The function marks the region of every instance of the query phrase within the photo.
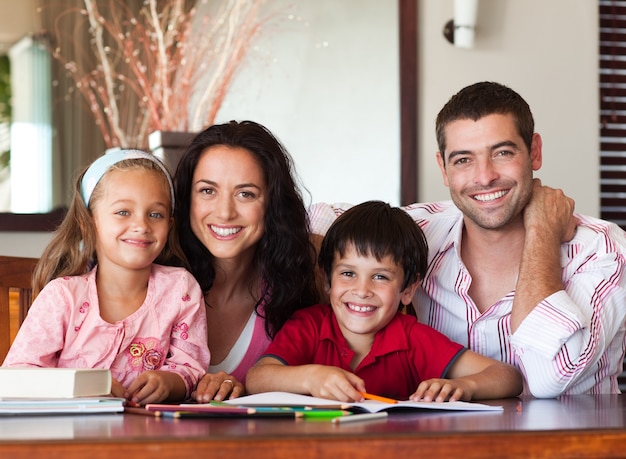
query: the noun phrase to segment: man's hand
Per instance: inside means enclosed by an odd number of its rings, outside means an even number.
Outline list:
[[[542,185],[540,179],[534,179],[534,186],[531,199],[524,211],[524,224],[527,231],[538,231],[542,238],[550,237],[554,238],[559,243],[568,242],[574,237],[578,223],[578,219],[573,214],[575,205],[574,200],[565,195],[562,190],[548,187]]]
[[[540,179],[534,179],[534,185],[532,197],[524,211],[525,240],[511,313],[511,331],[515,332],[521,323],[540,302],[552,294],[564,288],[561,277],[560,252],[562,243],[569,241],[574,237],[578,221],[573,215],[575,202],[560,190],[542,186]]]

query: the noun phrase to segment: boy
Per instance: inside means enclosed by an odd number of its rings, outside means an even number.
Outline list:
[[[403,306],[408,306],[426,271],[427,244],[423,233],[405,212],[380,201],[369,201],[349,209],[333,223],[322,243],[319,256],[319,264],[328,281],[330,305],[317,305],[296,312],[277,334],[265,353],[247,375],[248,392],[281,391],[300,393],[342,401],[359,402],[363,400],[363,391],[401,400],[428,401],[464,400],[513,397],[522,391],[522,377],[514,367],[480,355],[464,348],[428,326],[419,323],[415,317],[399,312]]]

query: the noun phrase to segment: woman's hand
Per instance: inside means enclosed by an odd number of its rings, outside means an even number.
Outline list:
[[[191,395],[199,403],[207,403],[212,400],[221,401],[227,399],[234,399],[244,394],[245,390],[244,385],[235,378],[222,371],[215,374],[207,373],[199,382],[195,392]]]

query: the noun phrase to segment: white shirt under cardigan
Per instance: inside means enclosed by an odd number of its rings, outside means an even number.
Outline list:
[[[464,216],[450,201],[434,203],[414,204],[403,208],[425,232],[429,246],[428,271],[416,296],[414,304],[420,320],[467,347],[484,355],[516,365],[525,375],[525,392],[538,397],[553,397],[563,394],[598,393],[619,393],[617,377],[621,373],[625,346],[626,288],[626,236],[619,227],[606,221],[579,215],[580,223],[573,241],[561,245],[562,280],[565,288],[543,299],[511,335],[510,315],[515,291],[510,292],[481,314],[468,294],[471,277],[459,255]],[[338,215],[349,208],[350,204],[320,204],[310,207],[311,232],[323,235]]]

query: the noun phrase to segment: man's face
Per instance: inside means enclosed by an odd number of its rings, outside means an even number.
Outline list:
[[[487,230],[503,229],[512,225],[522,224],[522,211],[530,199],[533,187],[533,172],[541,167],[541,139],[538,134],[534,135],[530,153],[517,131],[512,114],[492,114],[475,121],[468,119],[453,121],[445,127],[446,142],[445,165],[439,153],[437,158],[443,177],[445,185],[449,187],[452,200],[465,216],[465,224]]]

